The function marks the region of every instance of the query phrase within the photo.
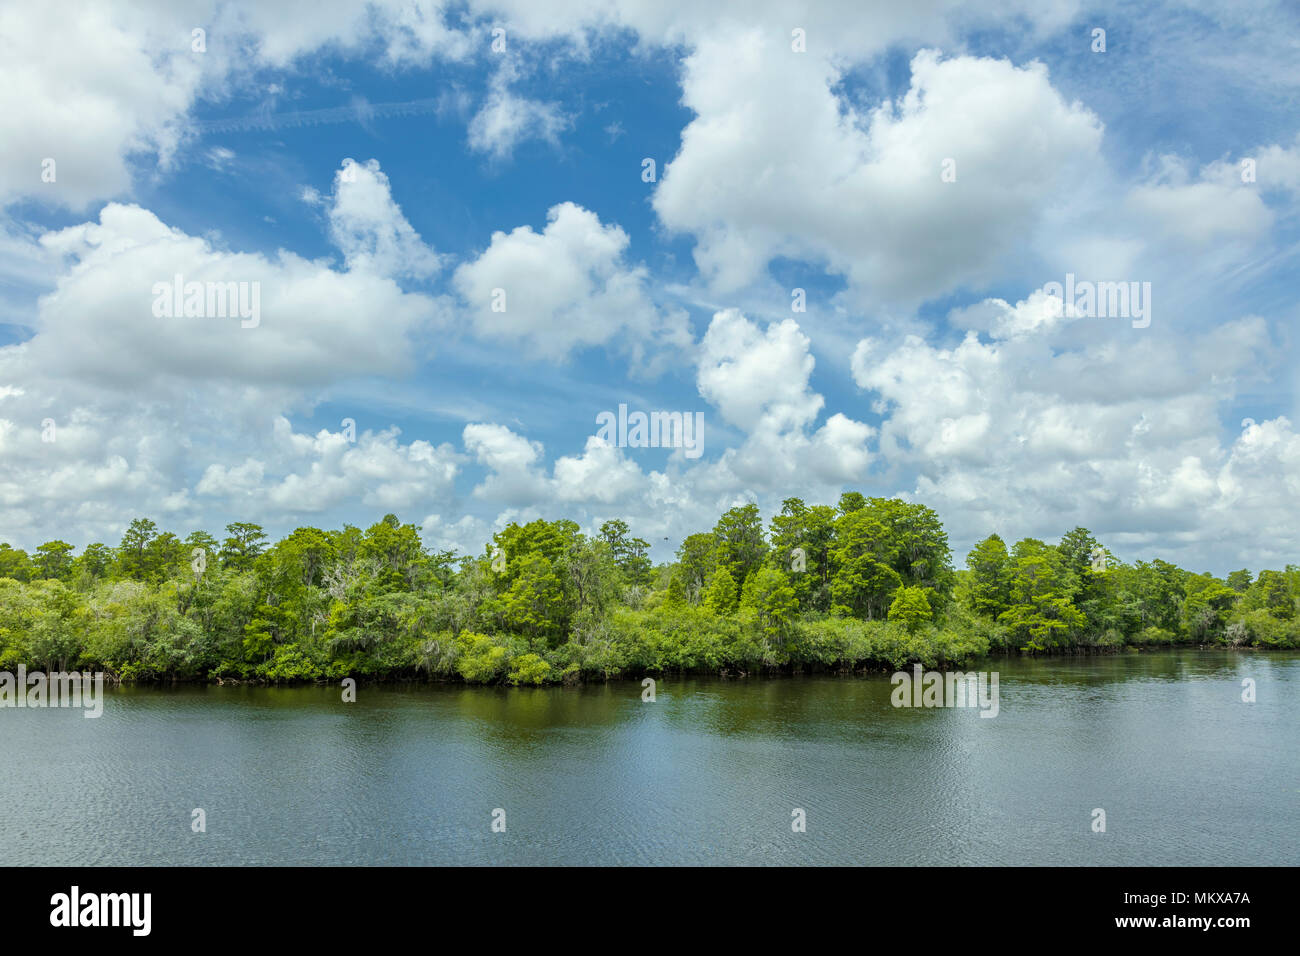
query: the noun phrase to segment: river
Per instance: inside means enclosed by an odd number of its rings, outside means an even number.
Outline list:
[[[889,676],[660,680],[652,703],[634,681],[566,688],[475,688],[452,685],[360,686],[356,703],[344,703],[339,687],[127,687],[109,691],[98,720],[73,710],[0,709],[0,863],[73,865],[446,864],[1295,865],[1300,854],[1300,654],[1187,650],[1086,658],[994,659],[975,666],[1000,673],[998,716],[984,719],[978,709],[892,707]],[[1242,702],[1244,677],[1255,681],[1256,702]],[[204,810],[206,832],[193,832],[194,809]],[[1105,832],[1093,832],[1095,809],[1105,810]],[[504,833],[492,830],[497,809],[504,811]]]

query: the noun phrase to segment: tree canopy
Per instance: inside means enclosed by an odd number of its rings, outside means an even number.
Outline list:
[[[1234,571],[1224,579],[1184,570],[1161,559],[1125,564],[1082,527],[1067,531],[1055,545],[1027,537],[1010,547],[995,533],[974,545],[957,571],[939,516],[923,504],[847,491],[834,506],[787,498],[767,525],[753,503],[731,508],[710,529],[685,536],[670,562],[653,565],[649,545],[624,519],[605,520],[593,534],[566,519],[509,523],[475,556],[428,550],[416,527],[389,513],[366,529],[301,527],[274,543],[257,523],[232,522],[222,537],[197,529],[182,539],[146,518],[132,519],[116,546],[94,541],[80,550],[61,538],[42,543],[31,553],[0,542],[0,668],[103,669],[122,679],[306,680],[415,677],[529,684],[673,671],[734,672],[959,663],[992,652],[1028,653],[1176,644],[1300,647],[1300,567]]]

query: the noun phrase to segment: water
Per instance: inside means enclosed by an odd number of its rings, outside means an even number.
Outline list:
[[[339,688],[127,688],[109,694],[102,718],[87,721],[79,711],[0,709],[0,865],[16,864],[841,864],[1294,865],[1300,855],[1300,654],[1185,651],[1086,659],[1002,660],[979,665],[1000,672],[1000,714],[989,720],[974,709],[894,709],[888,677],[660,680],[656,703],[642,702],[639,682],[533,690],[453,686],[361,687],[356,704],[342,704]],[[191,832],[192,809],[206,810],[207,833]],[[1257,681],[1257,703],[1240,700],[1245,676]],[[1106,833],[1091,832],[1094,807],[1106,810]],[[791,830],[793,808],[806,811],[806,833]],[[491,832],[495,808],[506,810],[506,832]]]

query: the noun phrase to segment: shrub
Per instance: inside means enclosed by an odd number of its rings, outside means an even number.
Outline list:
[[[505,647],[495,642],[493,638],[487,635],[470,631],[463,631],[457,636],[458,654],[455,667],[457,671],[463,679],[470,683],[489,683],[499,678],[505,670],[507,652]]]
[[[508,677],[509,682],[514,685],[525,684],[541,685],[548,676],[552,666],[535,653],[529,653],[515,658],[511,663],[511,667]]]

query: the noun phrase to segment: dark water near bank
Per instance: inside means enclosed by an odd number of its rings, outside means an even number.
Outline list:
[[[894,709],[888,677],[660,681],[656,703],[643,703],[639,683],[539,689],[474,689],[456,686],[360,687],[358,703],[344,705],[338,688],[131,688],[109,693],[102,718],[87,721],[78,711],[0,709],[0,864],[884,864],[1251,865],[1300,863],[1300,653],[1187,652],[1049,660],[994,660],[978,666],[1000,672],[1000,714],[988,720],[975,709]],[[806,810],[807,832],[791,832],[792,808]],[[207,833],[191,833],[193,808],[207,813]],[[1105,809],[1107,833],[1091,832],[1093,808]],[[1245,676],[1257,681],[1257,702],[1240,700]],[[506,810],[506,833],[491,832],[493,809]]]

